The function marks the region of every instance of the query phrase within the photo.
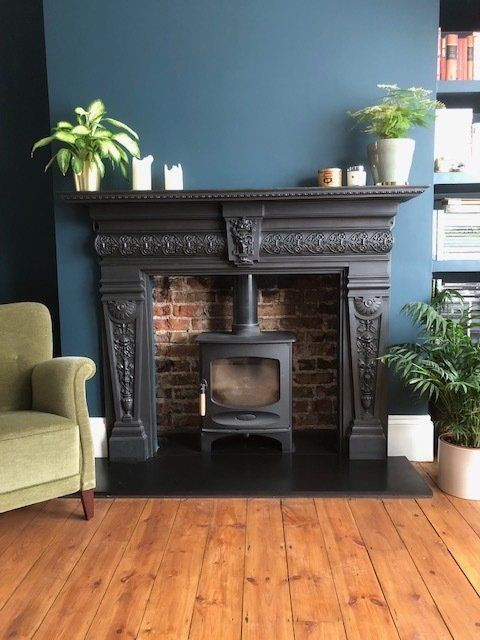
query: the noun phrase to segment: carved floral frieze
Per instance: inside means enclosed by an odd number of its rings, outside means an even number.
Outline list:
[[[222,234],[218,233],[166,233],[164,234],[99,234],[95,240],[95,248],[98,255],[102,257],[109,256],[192,256],[196,255],[213,256],[223,256],[226,252],[226,240]]]
[[[267,234],[262,241],[261,252],[272,255],[296,255],[350,253],[358,254],[367,253],[379,253],[386,254],[391,251],[393,244],[393,237],[391,231],[387,230],[379,231],[360,231],[349,233],[341,231],[325,232],[299,232],[295,233],[281,232]]]

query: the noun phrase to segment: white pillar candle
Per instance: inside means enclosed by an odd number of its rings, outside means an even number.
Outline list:
[[[142,159],[132,158],[132,190],[152,190],[152,182],[151,167],[154,159],[152,155],[150,155]]]
[[[164,166],[164,170],[165,190],[183,190],[183,172],[181,164],[173,165],[170,170],[166,164]]]

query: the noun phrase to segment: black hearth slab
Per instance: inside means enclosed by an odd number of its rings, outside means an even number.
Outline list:
[[[96,459],[97,482],[96,495],[107,497],[235,497],[310,497],[427,498],[432,496],[431,490],[405,457],[391,457],[384,460],[339,460],[335,454],[254,454],[250,456],[234,454],[221,453],[210,455],[169,455],[159,456],[140,463],[128,463],[110,462],[106,459]]]

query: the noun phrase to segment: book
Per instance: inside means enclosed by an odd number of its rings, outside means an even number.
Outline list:
[[[458,60],[458,34],[450,33],[446,35],[446,80],[457,80]],[[479,44],[480,46],[480,39]]]
[[[440,74],[441,72],[440,78],[442,81],[446,80],[446,38],[444,35],[441,40],[441,51],[440,70]]]
[[[480,80],[480,32],[474,32],[473,35],[473,80]]]
[[[474,65],[474,39],[472,35],[467,36],[467,73],[466,80],[473,80],[474,76],[473,63]]]

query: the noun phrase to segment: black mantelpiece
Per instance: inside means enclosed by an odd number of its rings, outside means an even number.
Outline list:
[[[234,191],[104,192],[61,194],[64,201],[88,206],[96,233],[95,248],[101,263],[101,295],[104,317],[106,361],[107,418],[110,428],[109,447],[111,460],[138,461],[151,457],[157,449],[153,349],[151,275],[266,273],[335,273],[340,274],[343,300],[340,322],[341,364],[341,389],[340,418],[342,451],[354,459],[380,459],[386,457],[386,377],[379,374],[376,357],[384,351],[388,335],[388,317],[390,278],[390,255],[393,242],[392,228],[399,204],[422,193],[426,187],[306,188]]]

